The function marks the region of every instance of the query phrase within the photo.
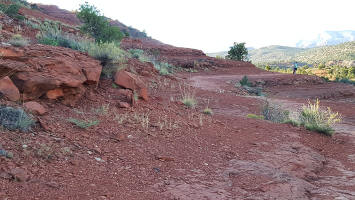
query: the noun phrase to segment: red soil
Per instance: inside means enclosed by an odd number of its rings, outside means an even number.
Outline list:
[[[0,199],[201,199],[355,199],[355,132],[355,87],[338,83],[326,83],[316,77],[284,75],[262,71],[249,63],[229,61],[207,57],[202,51],[184,48],[178,48],[152,40],[134,40],[128,39],[121,42],[124,49],[135,48],[143,49],[157,55],[160,60],[179,66],[204,70],[197,73],[182,73],[172,76],[158,76],[155,72],[143,78],[149,86],[149,101],[140,101],[132,108],[119,108],[121,94],[111,80],[101,80],[97,87],[88,88],[84,96],[75,107],[69,107],[56,100],[41,99],[35,100],[45,106],[47,114],[37,117],[38,123],[30,133],[12,132],[0,128],[0,149],[13,153],[13,158],[0,157]],[[244,92],[234,86],[246,74],[253,83],[261,85],[271,102],[280,103],[289,110],[294,111],[307,101],[319,98],[323,106],[329,106],[343,115],[344,121],[336,127],[336,135],[329,137],[286,124],[277,124],[262,120],[250,119],[245,116],[250,113],[259,114],[265,99],[259,97],[243,96]],[[40,18],[56,20],[66,20],[64,15],[53,12],[44,13],[23,10],[25,14]],[[69,122],[70,118],[86,120],[98,120],[99,124],[86,130],[78,128]],[[187,108],[180,101],[184,92],[194,93],[199,104],[194,108]],[[143,75],[144,66],[131,59],[128,63],[131,71]],[[6,39],[16,32],[14,24],[5,24],[3,32]],[[21,107],[21,104],[0,99],[0,103]],[[215,113],[210,116],[201,113],[208,106]],[[24,30],[25,35],[32,38],[34,33],[28,27]]]
[[[0,167],[0,198],[5,199],[191,199],[332,199],[337,197],[354,198],[355,185],[353,181],[355,166],[354,134],[338,132],[334,137],[328,137],[286,124],[276,124],[265,121],[245,118],[246,114],[259,112],[263,100],[244,96],[236,96],[229,81],[237,81],[245,74],[265,74],[258,69],[249,67],[242,67],[210,72],[202,72],[195,74],[178,74],[177,79],[166,77],[157,77],[150,82],[151,101],[145,103],[141,102],[132,109],[116,109],[116,89],[112,88],[112,81],[102,81],[97,89],[86,94],[86,98],[75,108],[69,108],[58,103],[45,101],[41,102],[47,106],[49,113],[39,120],[48,127],[46,132],[39,127],[30,134],[9,132],[4,130],[0,136],[2,148],[15,154],[13,159],[1,158]],[[195,92],[199,106],[190,110],[180,103],[182,87]],[[100,124],[86,130],[78,129],[66,120],[73,117],[83,119],[99,119]],[[326,100],[341,112],[348,109],[345,118],[355,114],[355,109],[349,110],[354,107],[354,102],[339,103],[337,98]],[[27,182],[15,182],[8,174],[14,167],[20,167],[29,175]],[[201,111],[208,105],[215,112],[212,116],[202,115]],[[145,128],[142,118],[143,114],[149,117],[149,125]],[[343,84],[327,84],[342,91]],[[96,109],[103,105],[109,105],[108,111]],[[289,79],[286,75],[274,74],[275,77]],[[309,90],[318,85],[302,85]],[[298,99],[281,96],[291,101],[303,101]],[[189,83],[196,87],[190,88],[183,85]],[[201,80],[208,79],[214,86]],[[270,86],[269,91],[275,91]]]

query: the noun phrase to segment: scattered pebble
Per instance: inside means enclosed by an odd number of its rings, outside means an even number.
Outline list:
[[[95,160],[99,162],[106,162],[104,160],[98,157],[95,157]]]

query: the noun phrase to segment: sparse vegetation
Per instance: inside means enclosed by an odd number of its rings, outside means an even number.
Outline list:
[[[197,102],[194,91],[187,85],[180,85],[181,98],[181,102],[185,105],[190,108],[194,108],[197,104]]]
[[[128,52],[130,53],[130,57],[133,58],[140,60],[142,62],[150,62],[152,61],[152,57],[151,59],[148,55],[146,55],[144,51],[140,49],[129,49]]]
[[[263,120],[264,118],[264,116],[260,115],[253,114],[249,114],[248,113],[247,118],[258,119]]]
[[[150,120],[150,113],[146,112],[148,113],[137,114],[137,113],[134,114],[134,118],[135,122],[140,124],[144,130],[147,130],[149,128]]]
[[[126,114],[115,114],[115,116],[114,120],[117,121],[118,124],[122,124],[130,117]]]
[[[239,83],[243,86],[247,86],[251,87],[252,86],[251,81],[250,83],[247,76],[243,76],[243,77],[240,81]]]
[[[105,104],[93,110],[96,114],[103,115],[107,115],[109,111],[110,107],[110,106],[109,104]]]
[[[39,147],[36,149],[35,154],[39,157],[43,159],[48,161],[49,160],[53,159],[56,155],[54,149],[50,146],[46,144],[39,144]]]
[[[21,36],[22,35],[16,34],[14,35],[13,35],[11,39],[9,41],[10,44],[17,47],[23,47],[29,45],[29,41]]]
[[[212,115],[213,113],[212,109],[208,107],[206,107],[203,111],[204,114],[208,115]]]
[[[265,120],[267,120],[278,123],[283,123],[289,120],[289,111],[282,109],[280,105],[274,104],[272,104],[268,101],[267,100],[262,109],[262,115],[263,115]]]
[[[173,73],[174,67],[175,66],[168,64],[170,63],[162,62],[153,62],[154,65],[157,70],[159,71],[160,75],[168,75]]]
[[[330,108],[327,108],[327,110],[321,109],[319,104],[319,100],[315,100],[317,101],[313,104],[309,101],[308,105],[304,106],[300,114],[299,118],[301,125],[303,125],[306,129],[317,132],[326,134],[331,136],[334,132],[332,126],[337,123],[341,121],[341,116],[337,113],[332,112]]]
[[[40,26],[42,27],[40,33],[37,38],[38,38],[39,43],[55,46],[60,46],[77,50],[87,53],[94,58],[100,61],[103,66],[102,77],[107,78],[112,78],[112,74],[124,65],[125,59],[128,55],[125,51],[121,49],[117,43],[113,42],[100,43],[96,43],[87,39],[83,39],[73,35],[63,34],[61,28],[60,24],[53,22],[47,22]]]
[[[113,63],[117,63],[124,60],[126,56],[126,52],[120,48],[114,43],[100,43],[102,44],[89,43],[87,49],[88,54],[96,59],[101,61],[102,65],[105,66],[108,64]]]
[[[5,4],[1,2],[0,5],[0,11],[4,13],[8,16],[14,19],[20,20],[24,20],[25,18],[25,17],[19,14],[19,10],[21,6],[20,1],[14,1],[16,2],[11,1],[12,4]]]
[[[68,48],[75,49],[73,50],[87,51],[87,43],[89,43],[90,42],[85,40],[77,37],[73,35],[65,34],[62,33],[62,28],[60,23],[54,21],[50,21],[46,20],[39,25],[39,29],[40,31],[37,36],[38,42],[42,44],[54,46],[60,46]]]
[[[87,129],[91,127],[99,124],[99,120],[82,120],[73,118],[69,118],[68,121],[73,124],[80,128],[85,129]]]
[[[30,115],[29,115],[23,110],[19,108],[15,108],[11,107],[3,106],[0,105],[0,125],[5,128],[11,130],[20,130],[25,132],[29,131],[34,124],[34,121]]]

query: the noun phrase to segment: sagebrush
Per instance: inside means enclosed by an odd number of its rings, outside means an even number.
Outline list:
[[[326,109],[322,109],[319,104],[320,104],[319,100],[317,99],[315,103],[313,103],[309,102],[308,105],[303,106],[302,110],[300,114],[299,119],[300,123],[307,129],[309,130],[318,132],[323,133],[327,135],[331,135],[334,133],[334,129],[331,127],[335,124],[341,121],[341,116],[340,114],[336,112],[332,112],[330,108],[329,107]]]

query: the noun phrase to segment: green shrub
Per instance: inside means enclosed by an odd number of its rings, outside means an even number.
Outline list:
[[[213,113],[212,109],[208,107],[206,107],[203,111],[203,113],[208,115],[212,115]]]
[[[162,62],[153,61],[154,67],[159,71],[160,75],[168,75],[174,73],[174,68],[175,68],[174,66],[169,64],[170,63]]]
[[[102,65],[106,65],[110,63],[116,63],[124,60],[127,55],[125,51],[120,48],[116,43],[110,42],[112,43],[98,43],[100,44],[94,43],[89,43],[87,47],[87,50],[88,54],[96,59],[101,61]]]
[[[68,121],[80,128],[85,129],[87,129],[100,123],[99,122],[98,120],[82,120],[73,118],[69,118],[71,119],[68,119]]]
[[[241,79],[239,83],[243,86],[247,86],[251,87],[252,84],[250,83],[247,76],[243,76],[242,81]]]
[[[32,125],[34,125],[34,121],[31,116],[27,114],[24,110],[18,108],[18,109],[10,107],[2,106],[0,106],[0,125],[5,128],[11,130],[20,130],[25,132],[30,130]]]
[[[300,122],[305,128],[309,130],[314,131],[321,133],[323,133],[330,136],[334,133],[332,126],[337,123],[341,121],[341,116],[337,113],[332,112],[330,108],[326,110],[321,109],[319,105],[319,101],[318,98],[314,104],[313,104],[309,102],[308,105],[304,106],[299,117]]]
[[[140,49],[129,49],[128,51],[131,55],[132,58],[139,59],[144,53],[144,51]]]
[[[11,39],[10,38],[9,42],[11,45],[19,47],[23,47],[29,45],[29,41],[21,36],[22,35],[17,34],[15,35],[13,35]]]
[[[128,52],[130,53],[130,57],[133,58],[140,60],[142,62],[152,62],[153,59],[151,58],[148,57],[150,56],[145,55],[144,51],[140,49],[129,49]]]
[[[234,60],[243,61],[245,61],[246,60],[248,55],[248,51],[246,47],[245,48],[245,43],[238,43],[234,42],[234,44],[230,49],[228,52],[228,56],[227,54],[226,58]]]
[[[196,100],[194,92],[189,88],[190,87],[186,85],[184,86],[180,86],[181,96],[182,94],[181,102],[185,105],[190,108],[194,108],[197,104],[197,100]]]
[[[249,114],[248,113],[247,118],[258,119],[263,120],[264,118],[265,117],[261,115]]]
[[[18,4],[0,4],[0,11],[1,11],[7,15],[8,16],[14,19],[20,20],[24,20],[25,18],[25,17],[19,14],[19,10],[21,6]]]
[[[46,21],[39,25],[40,32],[37,36],[38,42],[42,44],[54,46],[59,46],[69,48],[76,50],[83,51],[85,52],[87,47],[87,43],[91,43],[89,41],[81,39],[73,35],[65,34],[63,34],[60,23],[52,21]]]
[[[262,115],[263,115],[265,120],[267,120],[278,123],[283,123],[289,120],[289,111],[285,110],[282,109],[280,105],[275,104],[271,104],[267,101],[263,107],[262,111]]]
[[[185,97],[182,99],[182,103],[186,105],[187,107],[192,108],[196,106],[197,104],[197,102],[195,98],[191,96],[189,97],[185,96],[187,97]]]
[[[82,27],[81,28],[82,32],[87,33],[93,37],[98,42],[119,42],[124,36],[124,35],[120,30],[118,27],[111,26],[107,19],[102,15],[101,15],[99,10],[94,6],[90,5],[86,2],[86,3],[81,5],[77,14],[77,16],[83,23]]]
[[[290,119],[283,122],[285,124],[289,124],[293,126],[299,126],[300,125],[297,121]]]

